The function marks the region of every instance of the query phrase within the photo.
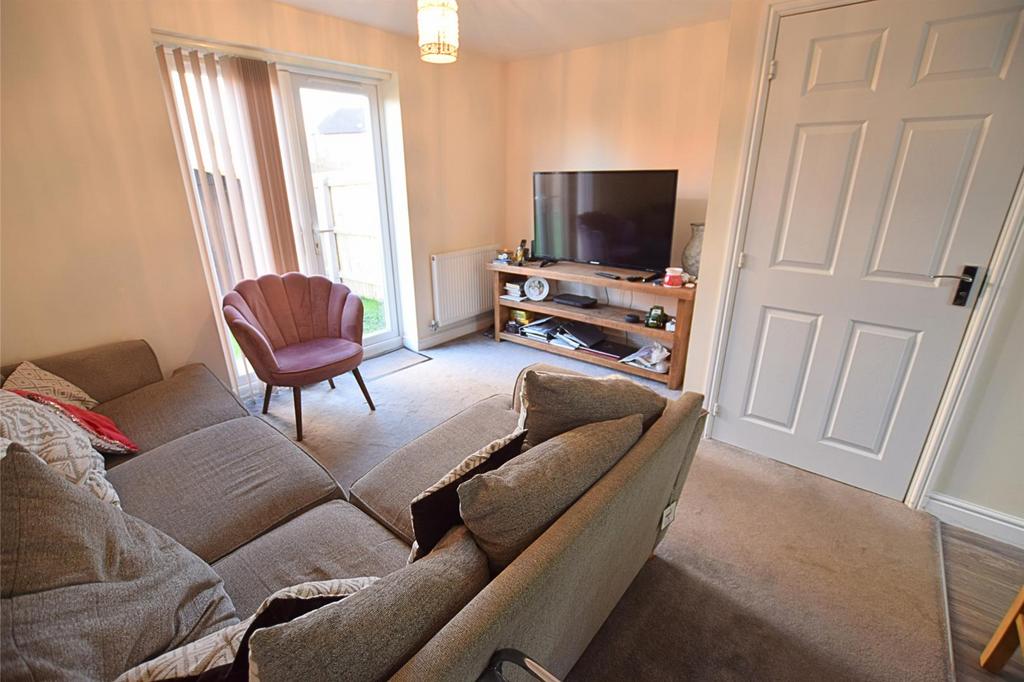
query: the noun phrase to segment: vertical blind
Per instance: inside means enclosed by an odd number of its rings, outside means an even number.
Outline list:
[[[157,55],[169,99],[173,102],[177,137],[191,179],[190,188],[220,298],[241,280],[275,272],[280,273],[299,269],[279,144],[269,72],[272,66],[262,61],[234,57],[221,57],[213,53],[157,46]]]
[[[280,123],[275,113],[281,103],[276,102],[276,70],[264,61],[218,55],[207,51],[157,46],[156,51],[169,105],[172,124],[194,210],[198,236],[205,254],[214,296],[219,301],[242,280],[272,273],[282,273],[300,270],[290,200],[281,150]],[[242,396],[255,394],[254,373],[229,335],[224,338],[232,348],[231,372]]]

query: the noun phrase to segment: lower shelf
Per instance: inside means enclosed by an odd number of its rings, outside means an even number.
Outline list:
[[[657,373],[638,367],[584,352],[534,340],[519,335],[502,332],[498,336],[498,340],[509,341],[578,360],[614,369],[647,379],[667,384],[669,375]]]

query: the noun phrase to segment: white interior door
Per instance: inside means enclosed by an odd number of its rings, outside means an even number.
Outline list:
[[[935,274],[959,275],[965,265],[987,266],[1024,164],[1024,56],[1020,47],[1024,0],[874,0],[864,3],[781,18],[774,55],[776,74],[770,85],[713,433],[713,437],[880,494],[903,499],[967,324],[977,286],[966,306],[951,305],[958,279],[932,279]]]

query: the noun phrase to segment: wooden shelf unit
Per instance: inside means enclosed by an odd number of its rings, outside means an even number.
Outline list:
[[[625,269],[564,262],[542,268],[534,262],[521,266],[490,264],[486,266],[493,274],[495,340],[513,342],[617,370],[667,384],[669,388],[678,390],[682,387],[696,288],[667,288],[649,283],[627,281],[625,277],[644,273]],[[505,325],[513,308],[587,323],[606,329],[612,329],[639,335],[655,340],[672,350],[669,373],[661,374],[582,351],[570,349],[505,332]],[[675,332],[648,328],[643,324],[647,311],[600,304],[592,308],[577,308],[546,301],[539,302],[527,300],[516,302],[500,298],[505,294],[505,283],[512,279],[527,278],[531,276],[541,277],[550,281],[566,281],[606,288],[610,290],[628,291],[675,300],[675,310],[666,304],[666,313],[676,318]],[[595,272],[608,272],[620,275],[624,279],[616,280],[597,276]],[[625,322],[626,313],[636,313],[642,320],[638,323]]]

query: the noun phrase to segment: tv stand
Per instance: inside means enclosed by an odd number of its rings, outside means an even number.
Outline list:
[[[696,288],[668,288],[648,282],[628,281],[627,277],[650,276],[648,272],[562,261],[542,266],[543,260],[518,265],[490,264],[486,266],[493,275],[495,341],[509,341],[579,360],[596,364],[666,384],[671,389],[680,390],[683,381]],[[662,374],[581,351],[562,347],[505,332],[505,326],[512,309],[525,310],[544,316],[551,316],[588,323],[602,328],[632,333],[658,342],[672,350],[669,373]],[[541,277],[550,281],[573,282],[613,290],[658,297],[666,312],[676,318],[676,331],[644,327],[647,310],[599,304],[592,308],[577,308],[557,304],[549,300],[539,302],[528,300],[518,302],[501,299],[507,280],[532,276]],[[627,322],[624,317],[629,313],[636,314],[641,321],[637,323]],[[599,271],[620,276],[618,280],[596,275]]]

